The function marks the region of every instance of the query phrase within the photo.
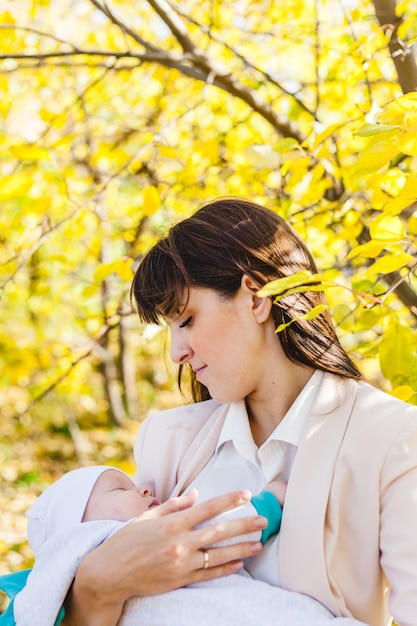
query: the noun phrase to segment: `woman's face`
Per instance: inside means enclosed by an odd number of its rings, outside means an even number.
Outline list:
[[[274,333],[273,324],[270,312],[270,302],[256,296],[256,292],[259,287],[254,282],[251,288],[250,281],[241,287],[233,298],[225,298],[212,289],[202,288],[190,288],[187,305],[177,318],[171,316],[167,319],[171,332],[171,357],[174,362],[180,364],[189,364],[195,372],[197,380],[206,386],[214,399],[221,403],[238,401],[257,392],[262,386],[265,374],[266,352],[271,344],[271,331],[273,340],[272,345],[278,350],[279,342]],[[260,323],[265,318],[267,323]],[[263,313],[259,315],[261,308]]]

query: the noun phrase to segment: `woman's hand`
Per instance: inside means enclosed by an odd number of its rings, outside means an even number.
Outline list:
[[[116,626],[126,600],[133,596],[157,594],[193,583],[235,573],[243,567],[242,559],[260,552],[262,544],[247,542],[208,550],[208,567],[204,568],[204,558],[203,547],[231,537],[261,529],[266,526],[265,518],[257,516],[217,524],[194,530],[196,525],[217,515],[249,501],[250,493],[246,491],[235,492],[214,498],[193,507],[198,492],[194,491],[187,495],[170,499],[159,507],[155,508],[129,523],[93,551],[82,561],[66,604],[66,614],[62,626]]]

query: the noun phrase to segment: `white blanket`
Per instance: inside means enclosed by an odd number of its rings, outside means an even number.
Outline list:
[[[309,597],[281,589],[253,579],[244,573],[190,586],[154,596],[131,598],[125,605],[122,617],[116,626],[233,626],[237,624],[241,626],[329,626],[331,621],[334,626],[365,626],[358,621],[348,618],[336,618],[321,604]],[[28,579],[26,587],[16,596],[14,607],[16,626],[54,626],[56,618],[74,578],[79,564],[85,555],[121,527],[124,523],[107,521],[81,523],[75,530],[59,532],[46,542],[39,551],[35,566]]]
[[[28,578],[26,586],[16,597],[14,603],[14,613],[16,626],[53,626],[80,564],[85,555],[100,544],[113,532],[121,527],[122,523],[113,521],[94,521],[80,524],[72,529],[56,533],[42,545],[37,554],[35,565]]]

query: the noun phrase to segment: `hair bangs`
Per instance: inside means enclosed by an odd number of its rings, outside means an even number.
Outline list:
[[[144,258],[139,265],[133,280],[131,291],[131,298],[134,298],[139,319],[146,323],[161,325],[165,317],[175,314],[179,314],[184,305],[184,294],[186,297],[188,290],[188,280],[187,275],[183,268],[166,249],[161,249],[165,241],[160,241]]]

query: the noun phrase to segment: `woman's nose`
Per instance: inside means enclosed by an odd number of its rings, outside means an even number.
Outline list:
[[[153,497],[153,493],[151,488],[149,486],[145,485],[139,488],[139,493],[142,497],[149,496]]]
[[[193,354],[192,350],[189,344],[182,335],[181,338],[180,334],[173,330],[171,332],[171,336],[170,357],[173,362],[180,365],[188,362]]]

